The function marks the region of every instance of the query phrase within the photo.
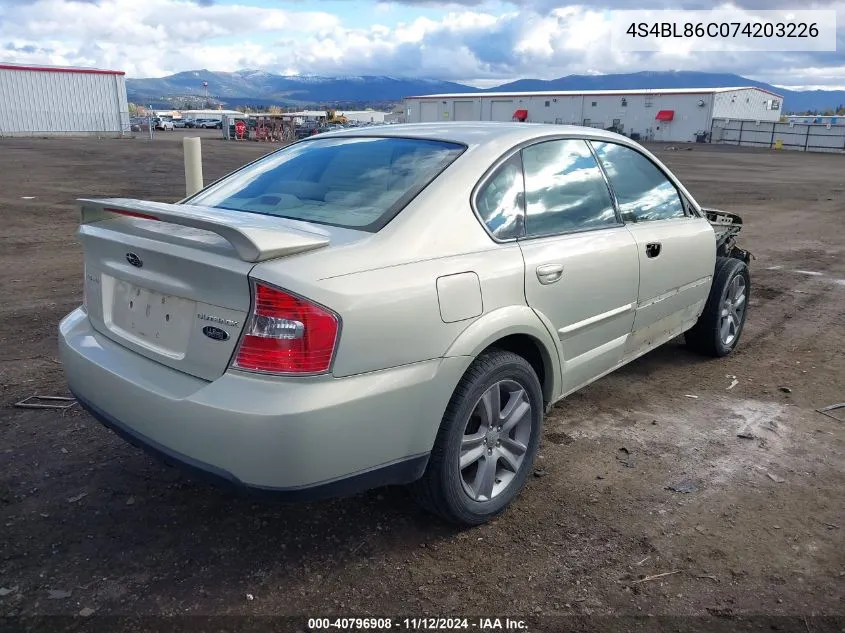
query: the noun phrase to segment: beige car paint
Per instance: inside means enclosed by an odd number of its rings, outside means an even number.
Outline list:
[[[560,341],[563,382],[560,392],[566,392],[616,365],[621,359],[625,342],[630,334],[634,320],[633,306],[637,300],[638,268],[636,243],[624,226],[606,229],[519,241],[525,261],[525,291],[528,303],[548,320]],[[543,284],[537,270],[554,263],[562,267],[560,280]]]
[[[690,319],[688,308],[695,305],[693,325],[709,294],[717,254],[713,248],[714,230],[705,218],[686,217],[627,225],[628,229],[637,241],[640,267],[639,295],[633,330],[625,350],[625,358],[635,357],[677,335],[679,328]],[[645,255],[645,244],[656,241],[661,244],[660,256],[652,259]]]
[[[483,312],[483,304],[480,280],[476,272],[465,272],[436,278],[436,285],[441,317],[444,323],[449,323],[462,321],[480,316]]]
[[[170,234],[141,219],[107,219],[81,226],[87,273],[95,277],[105,274],[198,302],[198,311],[238,322],[226,349],[192,337],[181,358],[172,358],[111,328],[102,309],[101,284],[85,282],[94,303],[69,315],[61,326],[60,349],[71,387],[151,439],[198,460],[224,468],[252,485],[276,487],[302,486],[338,478],[429,451],[451,393],[475,355],[505,337],[519,335],[536,344],[544,365],[543,396],[549,404],[693,326],[709,290],[715,257],[714,231],[689,193],[653,155],[625,137],[589,128],[522,124],[440,123],[385,127],[377,133],[467,142],[467,150],[391,222],[376,234],[332,227],[304,228],[305,223],[183,205],[112,201],[122,208],[154,211],[179,224]],[[472,209],[473,192],[496,160],[524,144],[559,138],[600,138],[633,147],[653,160],[687,199],[696,217],[501,243],[492,240]],[[310,377],[263,376],[225,368],[249,309],[249,278],[263,280],[327,306],[340,315],[342,326],[330,375]],[[656,238],[666,244],[666,263],[642,262],[642,245]],[[133,269],[122,259],[128,247],[152,253],[150,268]],[[83,216],[94,220],[109,201],[84,201]],[[330,445],[354,427],[352,444]],[[320,136],[369,135],[372,130],[343,131]],[[170,385],[182,385],[182,394],[170,393]]]

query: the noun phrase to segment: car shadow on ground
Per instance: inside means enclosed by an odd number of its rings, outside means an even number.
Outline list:
[[[41,527],[62,535],[62,540],[81,555],[102,558],[105,552],[119,560],[146,560],[149,572],[156,575],[156,567],[149,558],[151,543],[178,556],[178,551],[190,552],[191,565],[218,567],[225,559],[242,569],[297,565],[316,557],[330,555],[339,560],[348,554],[365,553],[377,540],[397,538],[410,548],[450,537],[462,531],[422,511],[403,487],[387,487],[343,498],[307,503],[285,503],[266,495],[257,496],[202,480],[154,459],[114,436],[107,443],[115,455],[94,465],[94,472],[84,485],[85,497],[71,503],[73,510],[61,508],[41,519],[54,525]],[[98,423],[89,418],[84,425],[94,428]],[[55,485],[60,485],[61,474],[54,474]],[[103,428],[95,432],[110,433]]]
[[[399,486],[381,488],[342,498],[305,503],[286,503],[266,494],[258,495],[214,483],[162,462],[127,444],[86,416],[84,424],[96,434],[106,434],[111,456],[93,466],[85,497],[73,505],[93,506],[93,511],[85,514],[81,525],[90,522],[92,530],[113,540],[123,535],[126,556],[134,545],[157,539],[173,542],[190,539],[194,557],[205,551],[209,555],[236,544],[239,552],[247,557],[252,552],[267,565],[269,551],[281,555],[279,561],[290,562],[300,560],[317,551],[325,551],[326,541],[338,552],[363,550],[372,535],[392,532],[412,547],[418,547],[427,541],[449,538],[464,530],[430,515],[417,505],[406,488]],[[702,363],[709,360],[687,350],[678,340],[657,349],[614,372],[614,376],[647,377],[654,373]],[[106,515],[117,532],[102,531],[101,515]],[[124,531],[128,524],[143,525],[145,529]]]
[[[652,376],[655,372],[672,371],[686,367],[695,367],[716,360],[691,351],[687,348],[682,335],[672,340],[656,348],[614,371],[612,375],[618,378],[624,376],[631,378]]]
[[[114,612],[134,611],[141,594],[179,601],[236,590],[248,594],[251,586],[267,588],[267,583],[303,588],[312,597],[321,579],[347,571],[355,575],[386,558],[397,559],[412,567],[453,548],[456,539],[473,543],[497,534],[504,539],[514,538],[515,526],[549,521],[563,533],[577,533],[587,521],[591,533],[604,531],[587,510],[594,502],[594,488],[571,481],[557,461],[578,446],[563,432],[563,446],[550,438],[562,423],[574,429],[605,409],[615,411],[621,401],[601,395],[600,391],[620,392],[621,383],[660,379],[660,371],[675,376],[679,368],[692,367],[709,360],[688,351],[678,340],[664,345],[577,394],[548,417],[544,443],[553,463],[539,462],[536,468],[556,475],[550,478],[529,477],[528,486],[503,518],[475,531],[449,525],[419,508],[405,488],[395,486],[373,490],[349,497],[309,503],[288,504],[264,495],[257,497],[203,480],[161,462],[131,446],[79,410],[61,422],[53,449],[77,446],[48,465],[31,464],[9,480],[8,494],[0,494],[19,503],[15,521],[24,520],[13,556],[57,561],[60,565],[51,575],[54,586],[73,585],[109,577],[122,588],[112,597],[107,592],[97,597]],[[20,428],[31,427],[30,414],[22,414]],[[30,494],[26,481],[40,483]],[[636,394],[625,394],[625,402],[630,405]],[[549,502],[537,506],[537,495]]]

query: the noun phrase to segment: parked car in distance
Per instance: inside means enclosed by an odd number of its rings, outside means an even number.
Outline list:
[[[206,118],[202,119],[195,119],[195,127],[199,128],[208,129],[222,129],[222,120],[218,119],[211,119]]]
[[[154,129],[158,130],[169,131],[174,130],[174,125],[173,120],[168,118],[162,117],[154,117],[153,120]]]
[[[186,122],[186,120],[182,119],[173,119],[173,124],[174,128],[185,128],[187,127]]]
[[[318,130],[317,124],[311,125],[297,125],[294,132],[296,140],[300,140],[316,134]]]
[[[463,123],[396,125],[325,133],[285,146],[174,204],[126,199],[81,199],[80,237],[84,252],[84,301],[59,324],[59,350],[70,391],[97,420],[149,452],[220,481],[296,500],[324,498],[389,484],[407,484],[422,505],[443,518],[464,525],[480,524],[503,511],[527,482],[538,449],[544,413],[557,401],[683,333],[690,349],[716,358],[730,354],[740,341],[750,301],[749,254],[736,245],[741,219],[734,214],[702,207],[663,163],[631,139],[602,130],[575,126]]]

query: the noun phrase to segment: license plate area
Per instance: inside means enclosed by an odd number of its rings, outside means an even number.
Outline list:
[[[104,306],[109,313],[104,320],[108,328],[116,334],[136,344],[176,360],[184,358],[188,346],[193,315],[195,311],[195,302],[190,300],[161,293],[123,280],[112,278],[112,301]]]

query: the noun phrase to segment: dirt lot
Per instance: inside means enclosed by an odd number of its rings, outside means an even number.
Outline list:
[[[692,151],[656,149],[703,203],[737,212],[745,218],[742,245],[753,252],[750,316],[740,350],[719,362],[696,357],[675,341],[560,403],[547,419],[537,472],[513,508],[490,525],[462,532],[423,515],[399,488],[375,491],[352,498],[302,506],[260,503],[187,479],[128,445],[76,408],[67,412],[16,409],[12,405],[29,394],[66,395],[55,343],[57,322],[80,302],[82,273],[75,197],[118,196],[173,201],[184,191],[180,132],[156,140],[0,139],[0,503],[0,616],[75,614],[86,608],[112,615],[196,614],[479,615],[544,616],[534,630],[559,628],[550,615],[721,615],[720,623],[747,614],[799,615],[800,631],[822,630],[802,616],[845,615],[845,425],[815,412],[815,408],[845,400],[845,157],[695,145]],[[267,145],[207,140],[203,148],[207,181],[271,149]],[[687,494],[666,489],[688,479],[695,489]]]

